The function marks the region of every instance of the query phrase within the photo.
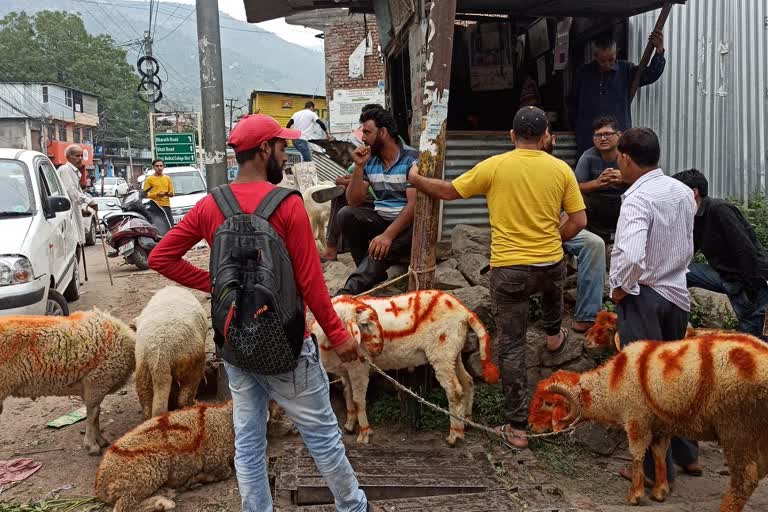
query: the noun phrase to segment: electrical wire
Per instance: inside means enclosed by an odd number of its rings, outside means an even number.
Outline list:
[[[186,17],[174,27],[171,31],[167,33],[157,41],[158,43],[162,41],[167,38],[179,29],[182,25],[188,21],[191,16],[196,11],[190,11]]]

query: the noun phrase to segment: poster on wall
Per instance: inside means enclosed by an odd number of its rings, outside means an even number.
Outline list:
[[[360,113],[363,106],[370,103],[385,105],[384,87],[372,87],[374,88],[354,89],[343,89],[335,90],[329,106],[330,116],[330,130],[332,135],[337,138],[343,138],[358,128]]]
[[[517,39],[513,39],[510,27],[507,23],[479,23],[473,26],[469,34],[470,54],[470,86],[473,91],[489,91],[510,89],[514,87],[514,58]]]
[[[569,47],[570,31],[572,23],[572,17],[568,17],[559,22],[558,22],[555,42],[554,57],[554,70],[563,70],[567,68],[568,61]]]

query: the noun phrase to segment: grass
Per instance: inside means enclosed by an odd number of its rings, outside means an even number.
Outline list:
[[[81,496],[69,496],[67,497],[58,497],[46,498],[42,500],[25,504],[21,504],[15,501],[7,502],[0,502],[0,512],[99,512],[106,511],[107,507],[95,497]]]
[[[577,479],[584,476],[582,470],[585,462],[592,457],[591,452],[570,440],[562,443],[556,443],[533,438],[529,445],[542,467],[556,474],[564,476],[573,479]]]

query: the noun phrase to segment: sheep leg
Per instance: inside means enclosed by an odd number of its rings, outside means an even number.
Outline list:
[[[86,411],[87,415],[86,422],[86,430],[83,445],[90,455],[97,456],[101,454],[101,449],[109,446],[110,442],[104,438],[100,430],[100,425],[99,420],[101,399],[97,402],[86,401]]]
[[[151,418],[153,395],[151,374],[144,363],[142,363],[137,367],[135,382],[136,380],[136,390],[145,420]]]
[[[474,383],[471,376],[464,367],[461,354],[458,354],[456,361],[456,370],[458,378],[464,394],[464,417],[467,419],[471,419],[474,395]]]
[[[670,493],[670,487],[668,481],[668,469],[666,463],[666,457],[670,444],[670,438],[667,435],[654,441],[651,446],[651,450],[653,458],[655,474],[655,481],[650,496],[651,499],[658,502],[663,502]]]
[[[171,392],[171,388],[173,384],[172,377],[170,371],[161,370],[155,369],[152,376],[153,386],[152,416],[158,416],[168,412],[168,405]]]
[[[724,449],[726,461],[731,469],[731,480],[721,505],[720,512],[743,512],[747,502],[758,485],[760,479],[760,475],[757,463],[751,460],[753,456],[748,453],[743,449],[730,449],[727,445]]]
[[[650,428],[644,428],[636,421],[630,421],[624,426],[628,434],[629,450],[633,458],[632,467],[632,481],[627,499],[628,503],[632,505],[638,505],[640,501],[645,495],[644,483],[645,477],[643,467],[643,462],[646,450],[652,441],[652,434]]]
[[[346,407],[346,419],[344,426],[345,431],[349,433],[353,433],[357,422],[357,410],[353,399],[352,386],[349,377],[345,375],[341,375],[343,391]]]
[[[446,392],[449,405],[449,410],[454,416],[463,418],[465,413],[464,407],[465,401],[464,391],[461,386],[454,362],[455,361],[451,360],[446,362],[442,361],[430,361],[435,371],[436,378]],[[451,416],[449,436],[445,439],[450,446],[454,446],[459,439],[464,439],[464,422]]]
[[[157,495],[147,499],[141,502],[138,510],[146,512],[162,512],[176,509],[176,505],[174,501],[166,497]]]
[[[357,442],[363,444],[368,444],[370,436],[373,432],[368,421],[366,410],[366,396],[369,379],[369,374],[370,370],[369,365],[359,362],[355,363],[348,363],[347,368],[352,391],[352,398],[357,411],[357,418],[360,426],[360,430],[357,438]]]

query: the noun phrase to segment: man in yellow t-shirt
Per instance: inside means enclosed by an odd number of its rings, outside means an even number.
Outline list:
[[[561,352],[567,341],[567,331],[561,328],[562,295],[566,269],[562,244],[574,236],[587,225],[585,205],[573,172],[567,164],[543,151],[550,137],[546,114],[536,107],[523,107],[515,115],[511,137],[516,150],[489,158],[451,182],[422,177],[414,167],[409,174],[409,181],[417,189],[438,199],[452,200],[479,195],[487,196],[491,230],[491,293],[497,309],[496,321],[499,334],[499,360],[506,406],[507,424],[497,428],[508,444],[516,448],[527,448],[526,432],[528,410],[528,390],[526,356],[526,335],[529,297],[541,293],[547,350],[554,353]],[[569,215],[562,223],[560,214],[563,210]]]
[[[160,159],[156,159],[152,161],[152,166],[155,172],[153,175],[147,177],[143,184],[143,189],[146,193],[147,197],[153,200],[156,204],[162,208],[168,218],[170,225],[173,226],[174,222],[170,206],[170,198],[174,196],[174,190],[173,183],[170,177],[163,174],[164,167],[164,161]]]

